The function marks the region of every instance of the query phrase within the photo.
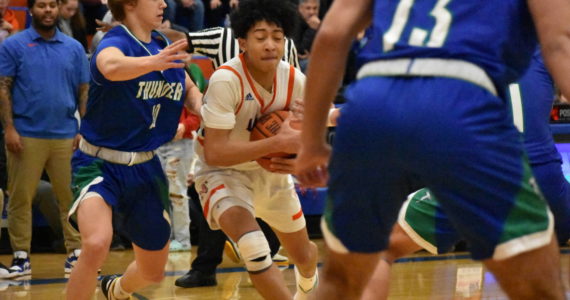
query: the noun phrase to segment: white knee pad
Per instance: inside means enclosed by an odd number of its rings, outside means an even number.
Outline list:
[[[269,245],[264,235],[260,230],[245,233],[237,242],[238,247],[247,269],[251,273],[261,273],[270,267],[273,263],[271,258]]]

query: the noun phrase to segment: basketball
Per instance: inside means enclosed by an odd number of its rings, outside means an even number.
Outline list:
[[[271,137],[277,134],[277,133],[281,127],[281,123],[288,117],[289,111],[282,110],[280,111],[275,111],[268,114],[262,116],[257,120],[255,125],[251,133],[250,140],[253,141],[259,140]],[[269,171],[273,171],[270,167],[271,161],[269,160],[273,157],[278,157],[291,158],[295,157],[295,154],[288,153],[282,152],[277,152],[266,155],[256,160],[262,167]]]

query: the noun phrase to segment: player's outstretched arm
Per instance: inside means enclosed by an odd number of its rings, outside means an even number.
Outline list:
[[[342,79],[342,73],[337,70],[344,70],[350,46],[357,33],[370,24],[373,0],[337,0],[333,4],[322,23],[312,48],[312,57],[309,64],[306,84],[304,117],[302,129],[302,145],[297,161],[296,173],[301,184],[308,186],[320,186],[324,184],[327,178],[322,172],[327,166],[330,154],[330,150],[325,141],[328,116],[329,109]]]
[[[202,94],[198,88],[191,79],[187,73],[186,74],[185,82],[186,86],[186,92],[184,105],[195,115],[200,116],[200,111],[202,104]]]
[[[187,40],[179,40],[166,47],[157,55],[142,57],[133,57],[125,56],[122,51],[115,47],[109,47],[102,50],[97,56],[97,67],[103,76],[110,81],[124,81],[133,79],[153,71],[160,71],[172,68],[182,68],[186,65],[181,61],[189,55],[183,51],[187,48]]]
[[[538,32],[541,46],[541,50],[547,66],[555,82],[562,92],[563,95],[570,95],[570,81],[567,79],[570,78],[570,2],[566,0],[527,0],[529,8],[533,16],[534,22]]]

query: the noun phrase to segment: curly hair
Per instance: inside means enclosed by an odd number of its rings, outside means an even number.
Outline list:
[[[292,36],[296,29],[298,21],[296,8],[290,1],[280,0],[241,0],[239,3],[238,8],[231,13],[230,17],[231,27],[237,38],[245,38],[249,30],[258,22],[263,21],[274,24],[283,29],[284,35],[288,37]]]

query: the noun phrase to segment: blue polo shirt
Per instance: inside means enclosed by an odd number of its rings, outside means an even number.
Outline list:
[[[78,131],[78,122],[74,115],[77,108],[79,85],[89,81],[88,62],[82,46],[79,42],[57,30],[54,36],[49,41],[42,38],[32,26],[6,39],[0,46],[0,76],[13,77],[13,86],[12,91],[14,125],[20,135],[28,137],[53,139],[74,137]]]

